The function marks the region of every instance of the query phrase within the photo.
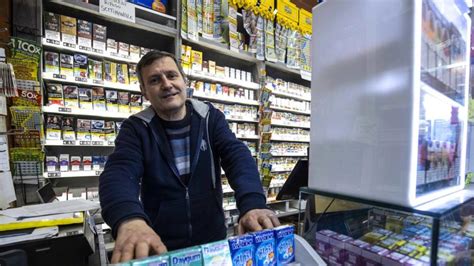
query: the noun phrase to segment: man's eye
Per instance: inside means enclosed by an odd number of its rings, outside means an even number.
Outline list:
[[[152,78],[151,80],[150,78],[150,83],[153,84],[155,84],[159,82],[161,80],[158,78]]]
[[[178,75],[175,73],[171,73],[167,75],[168,80],[169,79],[173,79],[177,78]]]

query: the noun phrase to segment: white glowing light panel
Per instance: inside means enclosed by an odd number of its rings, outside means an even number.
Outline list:
[[[467,14],[467,4],[459,0],[427,0],[423,1],[403,0],[361,0],[356,2],[347,0],[327,0],[313,9],[311,142],[310,151],[309,187],[316,189],[408,206],[414,206],[461,189],[464,185],[466,149],[468,67],[471,22]]]

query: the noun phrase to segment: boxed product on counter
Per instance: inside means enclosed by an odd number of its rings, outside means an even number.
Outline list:
[[[228,241],[226,240],[222,240],[220,241],[214,242],[202,245],[201,246],[202,253],[203,259],[203,266],[224,265],[231,265],[232,263]]]
[[[255,253],[254,257],[255,261],[254,260],[255,265],[276,265],[275,248],[275,241],[273,229],[269,229],[267,230],[263,230],[258,232],[252,233],[254,239]]]
[[[228,239],[229,246],[231,254],[232,261],[232,265],[237,266],[245,266],[254,264],[254,241],[252,235],[243,235],[239,236],[235,236]]]
[[[379,246],[373,245],[372,245],[365,247],[362,251],[362,256],[366,265],[379,265],[382,261],[382,257],[386,255],[391,252],[389,250]]]
[[[294,226],[290,225],[285,225],[274,228],[275,239],[276,243],[276,253],[275,255],[277,259],[277,265],[285,265],[289,263],[294,262],[295,258],[295,254],[294,231]]]
[[[170,265],[175,266],[199,266],[203,265],[201,250],[199,247],[192,247],[188,248],[174,251],[167,253],[170,259]]]
[[[353,265],[363,265],[364,260],[362,256],[362,250],[370,245],[370,244],[361,240],[351,240],[345,244],[345,247],[347,251],[347,262],[352,264]]]
[[[347,243],[353,240],[354,239],[350,237],[342,234],[331,235],[329,241],[332,248],[331,254],[329,255],[328,260],[330,263],[339,264],[344,264],[348,259],[348,255],[347,251],[346,246]]]

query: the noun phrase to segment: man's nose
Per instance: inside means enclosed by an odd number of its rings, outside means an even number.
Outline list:
[[[162,83],[164,88],[171,88],[172,86],[171,81],[165,76],[163,76],[162,79]]]

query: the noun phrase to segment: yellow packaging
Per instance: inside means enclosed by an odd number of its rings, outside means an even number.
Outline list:
[[[198,71],[202,71],[202,65],[203,57],[202,52],[193,50],[191,52],[191,60],[192,70]]]
[[[116,74],[117,72],[116,78],[118,83],[125,84],[129,84],[128,69],[127,64],[117,64],[116,67]]]
[[[208,63],[209,68],[209,72],[211,75],[215,75],[216,73],[216,65],[215,61],[213,61],[209,60]]]

